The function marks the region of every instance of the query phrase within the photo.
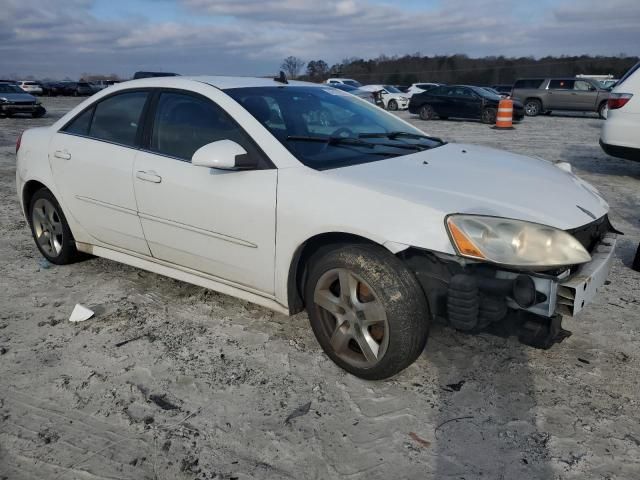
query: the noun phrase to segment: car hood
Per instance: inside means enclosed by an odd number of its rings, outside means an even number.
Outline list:
[[[35,97],[27,93],[0,93],[0,98],[6,98],[10,102],[19,102],[32,101],[36,101]]]
[[[519,219],[547,225],[566,230],[589,223],[607,213],[608,205],[595,188],[576,176],[540,158],[533,158],[480,146],[457,144],[447,144],[430,150],[385,160],[324,171],[339,181],[345,181],[389,197],[423,205],[432,212],[437,210],[444,218],[447,214],[458,213],[479,214]]]

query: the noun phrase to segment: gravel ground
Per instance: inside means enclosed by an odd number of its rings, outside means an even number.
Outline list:
[[[640,235],[640,164],[608,158],[597,145],[601,120],[591,116],[557,116],[528,118],[512,131],[496,131],[478,122],[410,120],[429,133],[449,140],[483,144],[572,164],[579,175],[596,185],[611,205],[613,224],[627,234],[620,239],[610,280],[591,307],[576,319],[564,320],[573,337],[547,351],[533,350],[516,342],[487,335],[466,335],[444,327],[434,326],[427,348],[417,362],[398,376],[383,382],[365,382],[344,373],[324,356],[311,333],[305,313],[289,318],[233,298],[98,258],[63,267],[44,266],[19,210],[15,189],[15,137],[23,128],[50,124],[78,101],[73,99],[44,99],[49,112],[43,119],[0,118],[0,479],[247,479],[251,478],[334,479],[428,478],[433,479],[635,479],[640,477],[640,296],[640,274],[629,269]],[[78,325],[67,322],[76,302],[95,308],[97,317]]]

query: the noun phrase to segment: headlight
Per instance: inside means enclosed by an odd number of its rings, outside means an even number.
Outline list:
[[[8,102],[7,98],[3,97],[0,97],[0,103],[6,103]]]
[[[537,268],[546,268],[584,263],[590,261],[591,257],[582,245],[571,235],[559,229],[535,223],[503,218],[461,214],[447,216],[446,225],[455,249],[462,256],[510,266]]]

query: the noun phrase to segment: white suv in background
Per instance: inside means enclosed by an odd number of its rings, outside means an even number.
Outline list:
[[[38,82],[34,81],[18,81],[18,86],[24,91],[33,95],[42,95],[43,91],[42,86]]]
[[[384,85],[377,84],[373,85],[366,85],[360,88],[363,90],[374,92],[380,92],[382,101],[385,109],[393,111],[398,110],[407,110],[409,103],[409,96],[398,89],[390,85]]]
[[[362,85],[361,83],[353,79],[345,78],[328,78],[325,83],[330,84],[343,84],[351,86],[356,88],[360,88]]]
[[[607,154],[617,157],[640,161],[640,62],[627,72],[612,91],[608,100],[608,116],[601,133],[600,144],[602,148]]]
[[[408,89],[406,93],[409,96],[420,93],[441,85],[437,83],[432,83],[424,82],[422,83],[415,83],[411,85]]]

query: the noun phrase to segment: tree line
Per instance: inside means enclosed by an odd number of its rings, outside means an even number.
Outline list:
[[[543,58],[491,56],[480,58],[472,58],[462,54],[443,56],[422,56],[418,53],[410,55],[389,57],[383,55],[373,59],[349,58],[330,66],[323,60],[312,60],[307,62],[297,57],[290,56],[283,61],[281,68],[289,78],[319,82],[323,81],[332,76],[353,78],[364,84],[372,84],[379,83],[397,85],[408,85],[419,82],[428,82],[484,85],[511,84],[518,78],[527,77],[547,77],[574,76],[578,74],[611,75],[615,78],[619,78],[638,61],[638,57],[621,54],[617,56],[593,56],[589,55],[573,56],[547,56]]]

